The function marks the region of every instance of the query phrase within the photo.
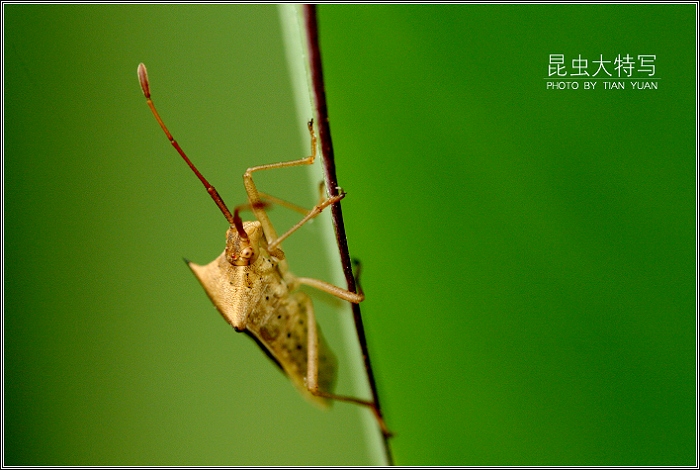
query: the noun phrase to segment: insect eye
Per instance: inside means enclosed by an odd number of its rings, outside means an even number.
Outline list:
[[[250,247],[245,247],[241,252],[240,256],[243,258],[249,258],[253,255],[252,250]]]

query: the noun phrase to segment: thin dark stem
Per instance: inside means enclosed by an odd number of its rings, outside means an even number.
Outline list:
[[[315,118],[318,126],[325,180],[326,187],[331,197],[338,195],[338,183],[336,173],[323,76],[318,31],[317,13],[315,5],[304,5],[305,24],[307,33],[309,57],[313,92],[315,96]],[[356,288],[342,214],[341,205],[337,203],[331,206],[331,214],[334,226],[343,269],[348,288],[352,292],[356,292]],[[373,408],[379,417],[383,420],[376,384],[372,370],[360,308],[359,304],[352,304],[353,316],[365,367],[372,395]],[[389,465],[393,465],[393,458],[389,441],[390,435],[383,432],[383,441],[386,458]]]

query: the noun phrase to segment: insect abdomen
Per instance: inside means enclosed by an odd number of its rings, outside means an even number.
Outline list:
[[[307,369],[308,317],[305,306],[308,299],[304,293],[297,292],[284,299],[278,299],[267,304],[268,316],[259,326],[249,322],[248,329],[259,338],[259,343],[267,349],[267,353],[272,357],[300,390],[315,402],[324,405],[328,404],[326,399],[314,396],[308,391],[306,384]],[[337,362],[335,357],[328,347],[317,325],[318,337],[318,382],[320,391],[332,394],[335,383]]]

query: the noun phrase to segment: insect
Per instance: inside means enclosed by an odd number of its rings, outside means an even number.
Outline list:
[[[308,124],[312,152],[310,156],[295,160],[252,167],[244,173],[243,180],[249,203],[235,207],[232,215],[216,190],[197,169],[171,134],[160,117],[152,101],[146,67],[140,63],[137,71],[140,84],[149,108],[170,142],[204,186],[229,223],[225,250],[212,262],[203,266],[187,261],[188,265],[223,318],[238,332],[249,335],[290,379],[303,395],[323,407],[329,406],[331,400],[350,402],[371,408],[384,434],[390,435],[373,402],[352,397],[333,394],[337,364],[316,323],[311,299],[298,289],[302,284],[315,288],[352,303],[363,302],[364,294],[349,291],[320,280],[294,276],[290,271],[280,244],[305,223],[319,214],[328,206],[341,200],[345,193],[323,199],[294,226],[282,235],[278,236],[265,210],[269,203],[262,200],[272,198],[258,191],[253,180],[253,172],[313,164],[317,153],[317,142],[312,120]],[[241,210],[252,210],[256,221],[243,222],[240,216]]]

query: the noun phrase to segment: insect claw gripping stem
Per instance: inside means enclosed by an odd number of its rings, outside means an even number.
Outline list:
[[[142,62],[138,67],[137,72],[142,91],[153,114],[166,136],[170,142],[190,168],[196,175],[205,187],[207,191],[232,227],[234,224],[234,218],[216,189],[214,188],[198,170],[190,160],[172,135],[159,115],[151,98],[149,81],[146,67]]]

